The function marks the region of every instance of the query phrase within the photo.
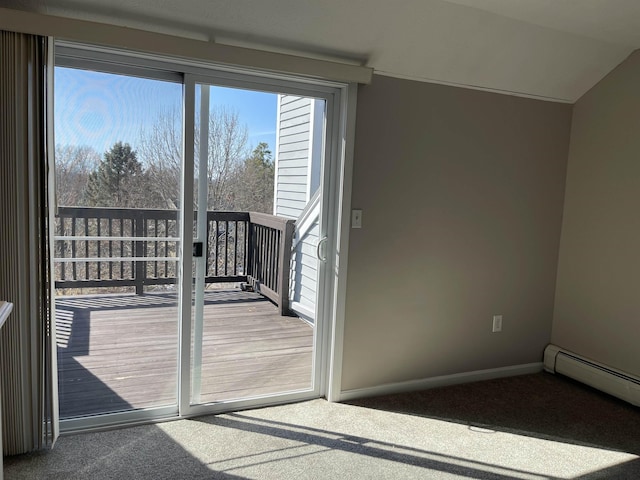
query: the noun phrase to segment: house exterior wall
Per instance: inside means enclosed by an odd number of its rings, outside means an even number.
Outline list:
[[[319,234],[319,207],[309,210],[308,205],[320,183],[321,166],[324,138],[324,104],[322,100],[288,95],[278,95],[276,169],[274,200],[274,215],[296,219],[296,237],[291,260],[290,294],[291,306],[294,311],[311,322],[315,321],[315,316],[317,289],[317,256],[316,251]]]
[[[319,238],[319,227],[318,216],[316,213],[311,220],[310,227],[300,237],[299,242],[292,252],[292,272],[290,286],[290,299],[292,303],[292,309],[309,321],[315,322],[315,314],[317,298],[317,278],[318,262],[316,252],[316,248]]]
[[[276,170],[274,204],[274,215],[297,219],[304,209],[308,200],[309,151],[311,145],[312,107],[312,100],[308,98],[285,95],[279,95],[278,117],[277,122]]]
[[[640,350],[637,343],[640,338],[640,301],[638,276],[640,271],[640,218],[638,214],[640,185],[640,96],[637,89],[640,84],[640,50],[636,52],[578,101],[574,108],[569,158],[552,336],[552,342],[571,351],[640,377]]]
[[[353,178],[352,206],[363,210],[363,228],[350,231],[342,384],[344,390],[541,361],[543,350],[550,339],[572,106],[375,75],[371,85],[359,87]],[[503,332],[491,333],[493,314],[503,314]]]

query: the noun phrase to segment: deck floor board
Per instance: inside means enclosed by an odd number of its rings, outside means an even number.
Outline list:
[[[135,409],[176,404],[178,339],[178,313],[176,296],[166,294],[148,294],[143,296],[127,295],[107,295],[64,297],[56,298],[60,417],[68,418]],[[222,401],[310,388],[312,371],[313,327],[298,318],[280,316],[275,306],[258,294],[236,290],[212,290],[205,293],[202,352],[201,402]]]

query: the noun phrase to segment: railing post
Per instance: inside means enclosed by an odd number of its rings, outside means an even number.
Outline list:
[[[135,263],[135,283],[136,295],[144,295],[144,284],[146,273],[146,261],[136,260]],[[145,218],[139,211],[134,220],[135,232],[134,237],[144,237],[145,223]],[[141,258],[145,256],[144,247],[144,241],[135,241],[135,257]]]
[[[58,220],[59,231],[58,235],[63,236],[64,234],[64,222],[65,218],[58,212],[57,220]],[[66,268],[65,264],[60,264],[60,278],[62,281],[66,280]],[[60,257],[63,258],[66,256],[66,242],[62,241],[60,244]]]
[[[250,219],[246,224],[246,229],[245,233],[246,237],[246,241],[245,254],[246,258],[245,263],[245,275],[247,276],[247,280],[250,285],[253,286],[254,268],[253,270],[254,252],[255,239],[254,230],[254,224]]]
[[[280,298],[279,306],[281,315],[290,315],[289,300],[290,265],[291,257],[292,243],[295,223],[294,220],[287,220],[285,223],[280,244],[278,272],[278,290]]]

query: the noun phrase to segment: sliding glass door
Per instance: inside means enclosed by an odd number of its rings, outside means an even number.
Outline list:
[[[56,312],[62,430],[219,411],[318,397],[324,393],[328,350],[328,315],[331,305],[332,238],[336,239],[335,190],[339,174],[335,172],[337,119],[340,90],[334,86],[129,57],[110,51],[89,51],[68,46],[59,50],[56,84],[56,184],[59,204],[56,215]]]
[[[56,335],[57,339],[60,417],[64,426],[88,425],[99,416],[111,415],[124,420],[136,416],[177,414],[177,378],[179,325],[178,306],[178,267],[180,203],[182,104],[182,78],[178,75],[160,75],[134,76],[124,69],[120,72],[106,72],[91,68],[74,68],[58,65],[55,72],[55,169],[57,208],[55,214]]]
[[[242,82],[224,86],[208,80],[187,77],[187,89],[192,88],[194,100],[193,125],[187,120],[187,131],[193,130],[194,182],[194,272],[189,371],[183,366],[184,376],[190,379],[188,409],[199,411],[212,407],[229,408],[233,405],[252,405],[277,400],[317,396],[319,392],[320,356],[318,334],[317,296],[323,296],[317,250],[321,239],[322,174],[326,142],[326,100],[288,94],[269,86],[261,86],[264,90],[251,89]],[[238,112],[246,112],[247,118],[262,125],[262,137],[249,142],[249,148],[242,148],[247,134],[238,123]],[[306,300],[304,315],[296,307]]]
[[[183,324],[183,333],[189,330],[188,355],[183,351],[183,388],[189,394],[183,398],[182,409],[192,414],[320,396],[322,353],[319,338],[323,327],[317,299],[323,298],[322,263],[317,257],[323,253],[322,190],[327,184],[322,175],[327,153],[327,99],[286,92],[282,85],[264,85],[241,80],[227,81],[205,77],[188,76],[186,81],[187,97],[193,96],[193,111],[186,114],[188,136],[192,131],[194,228],[192,308],[188,328]],[[248,149],[238,148],[245,134],[239,130],[234,112],[245,112],[250,124],[262,124],[262,137],[252,141]]]

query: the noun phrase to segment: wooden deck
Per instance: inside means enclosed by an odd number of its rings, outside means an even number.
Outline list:
[[[132,294],[66,297],[56,298],[60,418],[67,418],[150,407],[176,404],[178,339],[178,311],[176,294],[149,294],[138,296]],[[313,329],[309,324],[295,317],[280,317],[276,306],[256,293],[233,290],[212,290],[205,293],[201,396],[198,401],[205,403],[310,388],[312,371]]]

